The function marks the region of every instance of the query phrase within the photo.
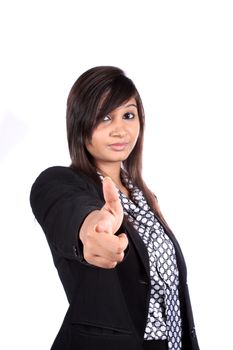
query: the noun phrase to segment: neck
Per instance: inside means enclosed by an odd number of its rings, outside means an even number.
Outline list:
[[[111,164],[105,164],[97,165],[97,168],[103,176],[109,176],[115,183],[116,184],[121,183],[120,176],[121,164],[119,163],[115,163]]]
[[[121,180],[120,174],[121,170],[121,163],[112,163],[114,164],[109,164],[105,165],[105,164],[98,165],[97,170],[104,176],[109,176],[115,184],[118,189],[128,196],[128,191],[124,185]]]

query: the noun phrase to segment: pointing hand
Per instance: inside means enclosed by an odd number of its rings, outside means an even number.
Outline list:
[[[128,245],[128,241],[126,235],[123,233],[116,235],[115,234],[119,229],[123,220],[123,211],[116,187],[112,180],[107,176],[103,181],[103,192],[105,201],[105,205],[99,210],[91,212],[86,218],[80,230],[80,238],[83,244],[83,251],[84,259],[89,263],[96,266],[104,268],[112,268],[116,266],[118,262],[122,261],[124,257],[124,251]]]

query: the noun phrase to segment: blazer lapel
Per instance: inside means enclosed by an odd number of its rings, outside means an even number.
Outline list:
[[[123,226],[126,230],[129,235],[131,240],[135,247],[139,256],[140,257],[146,271],[148,279],[150,280],[150,275],[149,258],[147,250],[145,245],[138,233],[129,222],[128,223],[126,218],[123,223]]]
[[[187,277],[187,270],[185,260],[182,251],[178,242],[173,233],[170,229],[165,229],[166,234],[168,235],[172,242],[174,246],[176,254],[177,263],[180,274],[180,278],[186,283]]]
[[[138,233],[127,220],[124,220],[124,221],[123,225],[130,237],[140,257],[146,271],[148,277],[150,280],[150,271],[149,258],[147,250],[145,245]],[[182,251],[178,242],[175,237],[175,236],[171,230],[165,228],[165,231],[171,240],[173,244],[175,249],[178,267],[180,273],[180,277],[186,284],[187,276],[187,271],[185,262]],[[164,228],[164,226],[161,221],[157,218],[160,223]]]

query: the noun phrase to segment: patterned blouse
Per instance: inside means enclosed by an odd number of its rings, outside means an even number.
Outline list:
[[[118,190],[119,195],[125,214],[142,239],[147,249],[149,258],[151,285],[151,290],[147,322],[144,334],[144,340],[163,340],[167,339],[169,350],[181,350],[181,335],[182,331],[178,285],[179,285],[179,276],[174,246],[172,242],[165,232],[163,227],[154,214],[148,205],[142,192],[136,187],[126,178],[122,178],[124,184],[130,192],[130,200],[125,194]]]

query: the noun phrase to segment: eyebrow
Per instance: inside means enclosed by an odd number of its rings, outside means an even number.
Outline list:
[[[125,107],[133,107],[137,108],[137,105],[133,104],[127,104],[129,105],[125,105]]]

